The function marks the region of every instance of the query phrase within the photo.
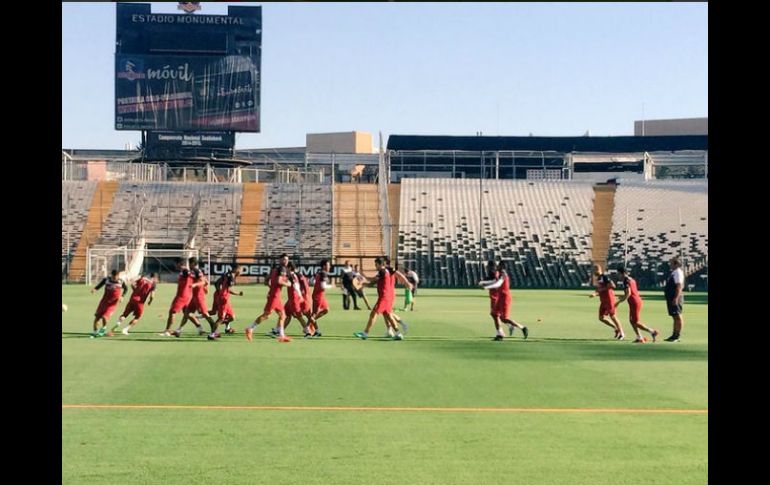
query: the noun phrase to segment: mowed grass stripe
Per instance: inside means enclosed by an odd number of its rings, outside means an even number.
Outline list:
[[[265,411],[360,411],[403,412],[483,413],[599,413],[622,414],[708,414],[708,409],[642,409],[620,408],[512,408],[426,407],[391,407],[369,406],[245,406],[223,405],[180,405],[126,404],[62,404],[62,409],[170,409],[193,410],[242,410]]]

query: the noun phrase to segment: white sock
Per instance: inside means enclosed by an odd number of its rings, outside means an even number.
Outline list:
[[[284,329],[285,328],[282,327],[278,328],[280,337],[285,337]]]
[[[395,335],[394,332],[393,328],[389,327],[388,328],[388,335],[392,337]]]
[[[496,332],[498,336],[504,336],[502,329],[498,329],[497,332]]]

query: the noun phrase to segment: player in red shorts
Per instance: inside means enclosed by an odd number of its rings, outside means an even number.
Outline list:
[[[297,319],[300,323],[303,329],[304,336],[307,338],[312,336],[310,329],[304,318],[305,301],[300,282],[299,274],[295,270],[295,266],[290,262],[287,266],[287,278],[289,285],[287,288],[287,300],[284,307],[286,315],[286,319],[284,325],[284,330],[287,328],[293,318]]]
[[[321,269],[315,273],[312,297],[312,312],[309,320],[308,325],[313,337],[322,337],[318,324],[319,319],[328,313],[329,309],[328,303],[325,297],[325,291],[333,286],[329,282],[328,272],[330,271],[330,262],[326,259],[322,259],[319,264]]]
[[[128,335],[130,330],[137,324],[143,315],[145,302],[149,305],[152,303],[157,284],[157,273],[152,272],[149,276],[142,276],[131,284],[133,290],[130,299],[118,321],[108,336],[113,332],[117,331],[129,315],[133,313],[133,318],[128,325],[120,331],[124,335]]]
[[[403,273],[398,268],[394,269],[391,265],[391,260],[387,255],[382,258],[387,271],[390,273],[390,290],[388,293],[389,311],[383,314],[385,318],[385,322],[387,327],[388,336],[396,340],[403,340],[403,334],[407,333],[408,329],[408,325],[400,316],[395,313],[394,308],[396,300],[396,283],[401,282],[409,291],[413,291],[413,285]]]
[[[614,292],[615,284],[607,274],[603,272],[601,265],[595,264],[593,267],[593,277],[597,290],[588,297],[592,298],[599,294],[600,298],[599,320],[606,325],[614,329],[616,339],[620,340],[624,340],[624,334],[620,322],[616,319],[615,299]],[[611,321],[607,320],[606,316],[610,317]]]
[[[118,277],[119,273],[118,270],[112,270],[110,276],[102,279],[95,287],[90,290],[92,294],[104,287],[105,291],[96,310],[93,325],[93,329],[92,338],[105,336],[107,321],[121,300],[123,295],[128,289],[124,281]],[[100,320],[102,324],[101,328],[97,327]]]
[[[499,287],[501,286],[502,282],[495,262],[490,260],[487,264],[486,271],[486,279],[479,282],[477,285],[489,291],[490,307],[490,316],[492,317],[496,332],[495,340],[502,340],[504,335],[500,323],[498,312],[498,302],[500,295]],[[497,282],[497,286],[491,286],[495,284]]]
[[[192,297],[188,305],[184,310],[183,318],[178,329],[171,334],[180,338],[183,328],[189,319],[197,328],[200,336],[206,334],[195,315],[196,311],[206,319],[210,326],[211,332],[208,337],[210,341],[216,339],[215,330],[215,321],[209,314],[206,302],[206,295],[209,282],[205,272],[199,268],[197,259],[193,257],[189,259],[190,272],[193,278],[192,291]]]
[[[281,291],[284,286],[288,286],[287,275],[288,255],[284,253],[281,256],[278,264],[273,267],[266,283],[269,287],[267,297],[267,301],[262,314],[248,327],[245,330],[247,340],[252,341],[254,328],[269,317],[273,312],[277,313],[279,318],[277,327],[279,336],[278,339],[281,342],[289,342],[291,339],[285,336],[284,328],[285,314],[284,308],[281,299]]]
[[[310,290],[309,283],[307,279],[304,274],[298,273],[298,279],[299,283],[303,300],[303,305],[302,312],[308,319],[312,314],[312,296]]]
[[[510,279],[505,267],[505,263],[501,261],[497,264],[496,271],[497,280],[482,286],[490,291],[497,290],[497,293],[491,315],[495,323],[496,331],[495,341],[499,341],[503,340],[502,328],[498,322],[505,323],[509,328],[509,336],[512,336],[515,328],[521,329],[526,340],[529,332],[527,327],[509,318],[510,308],[512,301],[512,297],[510,291]]]
[[[398,328],[396,321],[391,317],[392,309],[395,299],[395,292],[393,280],[396,276],[397,271],[388,268],[383,258],[375,258],[375,267],[378,272],[376,276],[367,280],[370,284],[376,282],[377,286],[378,298],[370,313],[366,326],[363,332],[355,332],[354,336],[366,340],[371,329],[378,315],[383,314],[386,324]],[[394,337],[400,341],[403,337],[399,331]],[[411,286],[404,276],[407,287]]]
[[[174,322],[174,315],[184,309],[189,303],[192,298],[192,291],[193,277],[189,270],[185,259],[181,258],[177,260],[176,267],[179,272],[177,279],[177,290],[175,298],[172,301],[168,314],[167,324],[164,331],[158,335],[162,336],[172,336],[171,329]]]
[[[624,288],[624,295],[616,301],[618,304],[624,301],[628,301],[629,307],[629,319],[636,336],[634,343],[644,343],[648,340],[640,334],[641,329],[651,334],[653,342],[655,342],[659,333],[658,331],[647,326],[640,321],[640,316],[642,305],[642,300],[637,288],[637,284],[634,278],[630,276],[628,270],[623,267],[618,269]]]
[[[229,325],[236,319],[229,299],[230,295],[243,296],[243,291],[237,292],[231,289],[236,283],[236,279],[239,273],[238,267],[233,267],[226,273],[218,278],[214,284],[215,288],[214,298],[211,313],[217,315],[217,320],[215,323],[215,333],[220,324],[225,323],[225,332],[230,334],[236,331]]]

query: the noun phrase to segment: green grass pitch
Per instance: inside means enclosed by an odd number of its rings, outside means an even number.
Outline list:
[[[246,297],[232,296],[238,332],[213,343],[197,336],[189,324],[181,339],[159,337],[175,287],[161,284],[156,300],[131,336],[89,339],[92,316],[102,293],[91,295],[87,286],[62,286],[62,300],[70,309],[62,315],[62,484],[394,484],[505,484],[678,485],[707,483],[708,413],[546,412],[550,410],[706,410],[708,406],[708,295],[686,293],[684,332],[679,343],[633,344],[626,303],[617,312],[628,340],[614,342],[611,330],[597,321],[598,299],[588,299],[589,290],[513,290],[512,317],[530,327],[530,337],[525,342],[518,330],[513,338],[494,343],[486,291],[419,289],[415,312],[400,312],[411,328],[404,342],[385,340],[381,319],[367,342],[351,336],[365,326],[367,311],[343,311],[339,291],[329,291],[330,313],[320,321],[323,338],[302,340],[296,321],[288,329],[294,340],[286,345],[264,336],[276,317],[258,327],[253,343],[246,342],[242,330],[264,307],[266,286],[243,286]],[[671,324],[660,292],[644,292],[643,322],[659,329],[663,338],[671,334]],[[189,408],[70,408],[82,404],[194,406]],[[359,407],[368,409],[229,409],[225,406]],[[384,407],[417,408],[461,408],[465,410],[377,410]],[[540,409],[536,412],[514,411],[509,408]],[[507,408],[507,412],[489,412],[489,408]]]

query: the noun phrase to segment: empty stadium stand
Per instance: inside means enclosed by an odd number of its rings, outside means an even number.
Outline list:
[[[276,255],[286,253],[298,256],[303,259],[318,259],[331,257],[332,245],[332,199],[331,186],[322,184],[290,184],[272,183],[267,186],[266,197],[263,205],[265,213],[263,226],[264,237],[257,249],[258,253],[265,255]]]
[[[112,208],[104,224],[99,244],[104,245],[118,246],[127,244],[141,232],[149,243],[166,244],[180,244],[197,248],[202,253],[210,252],[224,258],[232,258],[237,244],[237,217],[240,212],[242,186],[238,184],[140,182],[123,182],[116,193]]]
[[[472,286],[483,277],[479,266],[489,259],[501,259],[507,262],[513,285],[521,287],[556,287],[579,286],[588,280],[591,262],[591,234],[593,190],[591,183],[565,181],[539,182],[516,180],[484,180],[481,199],[479,180],[417,178],[402,180],[399,228],[399,262],[414,266],[427,285],[444,286]],[[484,213],[479,221],[480,202]]]
[[[616,192],[611,243],[608,259],[611,264],[626,264],[642,287],[659,287],[669,272],[668,262],[672,256],[681,255],[688,284],[695,284],[698,289],[703,288],[707,282],[701,276],[707,264],[708,250],[708,181],[654,181],[646,182],[621,180]]]

